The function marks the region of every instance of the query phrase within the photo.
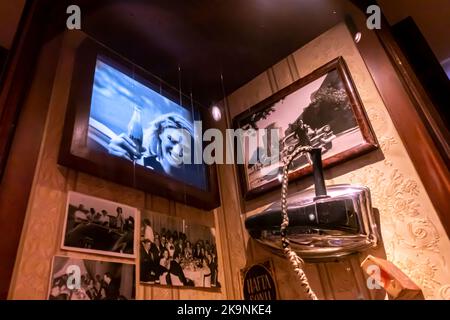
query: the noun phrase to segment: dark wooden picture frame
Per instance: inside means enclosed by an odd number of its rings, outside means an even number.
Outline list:
[[[326,88],[336,85],[341,87],[341,93],[345,90],[346,98],[343,98],[348,118],[348,110],[351,110],[356,125],[351,129],[352,133],[359,132],[360,142],[356,145],[346,148],[340,147],[340,151],[327,157],[326,151],[333,150],[332,143],[317,143],[316,147],[321,147],[323,151],[323,166],[326,168],[343,162],[369,152],[378,148],[378,143],[374,132],[371,126],[366,113],[347,66],[343,58],[338,57],[304,77],[298,80],[240,114],[233,119],[233,125],[235,129],[253,127],[253,129],[262,129],[254,125],[259,121],[264,121],[269,118],[271,113],[276,112],[276,107],[277,103],[283,103],[285,99],[291,95],[300,91],[315,81],[325,77],[325,79],[320,87],[323,88],[328,76],[335,71],[334,78],[328,82]],[[280,186],[280,181],[272,175],[270,181],[259,185],[251,187],[247,168],[244,164],[239,164],[238,169],[241,187],[243,193],[244,199],[249,200]],[[289,180],[292,181],[312,173],[312,167],[309,161],[309,165],[305,164],[301,167],[293,170],[289,173]],[[289,118],[293,120],[289,124],[289,129],[292,124],[297,124],[305,112],[289,114]],[[337,138],[330,129],[330,125],[325,129],[324,136]],[[307,98],[307,103],[309,107],[313,104],[311,98]],[[315,136],[319,136],[320,129],[314,128]],[[283,148],[283,143],[280,143],[280,154]],[[302,119],[302,125],[308,123]],[[281,161],[278,166],[274,168],[281,168]],[[288,136],[286,129],[285,136]],[[329,103],[325,106],[330,106]]]
[[[216,169],[215,165],[205,165],[206,180],[207,184],[205,189],[200,188],[183,182],[172,177],[135,164],[131,161],[111,155],[103,150],[93,147],[93,143],[88,143],[88,131],[95,70],[98,56],[105,57],[114,64],[114,68],[119,67],[121,72],[145,81],[145,85],[154,90],[159,92],[168,99],[174,102],[179,100],[181,95],[181,103],[176,103],[189,110],[196,110],[203,122],[202,126],[204,130],[212,127],[213,120],[206,108],[194,102],[188,97],[182,94],[163,82],[159,82],[144,70],[91,39],[87,37],[77,49],[71,88],[68,103],[64,128],[58,159],[59,164],[121,184],[148,192],[192,206],[207,210],[212,210],[220,205]]]

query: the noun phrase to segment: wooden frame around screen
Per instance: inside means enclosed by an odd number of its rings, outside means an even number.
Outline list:
[[[207,181],[206,190],[189,185],[170,177],[147,169],[141,166],[134,166],[132,162],[111,155],[89,146],[87,138],[95,68],[98,54],[107,58],[120,68],[121,72],[131,74],[144,80],[156,89],[155,79],[150,79],[149,74],[137,66],[112,52],[91,39],[86,38],[77,50],[71,88],[66,115],[63,136],[60,148],[58,163],[102,178],[181,202],[189,205],[208,210],[214,209],[220,205],[215,165],[205,165]],[[194,104],[195,111],[199,113],[205,130],[211,127],[213,121],[205,108]],[[177,92],[168,86],[161,83],[158,89],[162,91],[164,96],[175,99]],[[186,99],[186,105],[191,102]]]

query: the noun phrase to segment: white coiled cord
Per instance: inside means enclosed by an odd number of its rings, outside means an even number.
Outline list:
[[[288,172],[289,166],[294,158],[301,153],[305,153],[311,151],[312,148],[308,146],[300,146],[295,148],[291,146],[288,149],[288,154],[283,158],[284,168],[283,166],[282,185],[281,198],[282,220],[280,231],[283,250],[293,266],[296,273],[300,281],[300,283],[305,293],[310,300],[319,300],[310,286],[304,270],[303,271],[304,262],[291,248],[289,240],[287,238],[287,234],[286,230],[289,225],[287,197],[288,191]]]

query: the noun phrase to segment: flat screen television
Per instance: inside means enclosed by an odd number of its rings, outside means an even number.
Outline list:
[[[195,135],[202,137],[202,133],[195,130],[195,121],[202,121],[202,130],[210,128],[213,121],[205,108],[188,97],[146,71],[91,39],[87,37],[77,50],[62,142],[60,147],[59,164],[66,166],[190,205],[205,209],[212,209],[219,205],[216,171],[214,165],[208,165],[194,161]]]

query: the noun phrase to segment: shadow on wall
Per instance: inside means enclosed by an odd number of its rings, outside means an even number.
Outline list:
[[[1,87],[3,72],[4,72],[9,51],[1,46],[0,47],[0,87]]]

